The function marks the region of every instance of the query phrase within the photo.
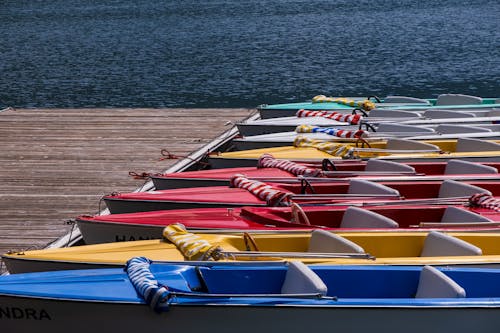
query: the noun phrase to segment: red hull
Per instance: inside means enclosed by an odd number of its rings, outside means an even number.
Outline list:
[[[92,216],[81,216],[76,220],[89,222],[118,224],[126,224],[163,227],[173,223],[183,223],[187,228],[196,229],[232,229],[273,230],[294,228],[298,229],[325,228],[339,229],[344,212],[349,206],[304,206],[303,209],[312,225],[291,222],[292,218],[291,207],[260,207],[224,208],[208,208],[146,212]],[[392,219],[398,223],[400,229],[410,228],[414,231],[421,222],[440,222],[447,206],[441,205],[428,206],[420,205],[384,205],[380,206],[367,206],[363,208],[377,213]],[[467,208],[463,206],[456,206],[483,216],[495,222],[500,222],[500,214],[493,210],[482,208]],[[466,227],[460,228],[473,230],[478,228]]]

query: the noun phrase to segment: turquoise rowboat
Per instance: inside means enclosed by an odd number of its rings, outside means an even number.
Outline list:
[[[322,95],[315,96],[311,101],[269,105],[260,105],[258,109],[262,119],[282,117],[290,116],[300,109],[315,110],[351,111],[355,108],[361,108],[367,110],[371,110],[362,104],[365,101],[373,102],[371,108],[377,108],[418,111],[437,109],[451,109],[459,111],[464,111],[482,109],[492,109],[500,107],[500,100],[498,97],[494,98],[483,98],[474,96],[459,94],[443,94],[434,99],[424,99],[402,96],[388,96],[381,100],[370,97],[366,98],[362,97],[349,97],[345,98],[339,97],[326,97]],[[345,103],[340,99],[346,99],[355,103]]]

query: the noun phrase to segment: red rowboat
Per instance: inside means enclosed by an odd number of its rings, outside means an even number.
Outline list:
[[[269,167],[260,158],[257,167],[245,167],[181,172],[165,174],[154,174],[150,175],[156,190],[193,187],[216,186],[228,186],[230,178],[236,174],[242,174],[251,179],[269,182],[297,181],[299,175],[313,177],[312,172],[317,171],[313,178],[343,178],[354,177],[370,179],[382,179],[386,181],[408,178],[416,179],[426,176],[434,176],[434,179],[457,179],[462,180],[469,179],[498,178],[499,162],[482,163],[454,160],[447,162],[424,162],[402,163],[373,159],[368,161],[350,160],[332,163],[327,161],[322,165],[302,165],[292,162],[286,161],[287,168],[280,165]],[[297,168],[291,166],[298,165],[305,169],[304,173],[296,172]]]
[[[378,183],[356,178],[343,182],[326,182],[311,184],[301,184],[265,183],[249,180],[241,176],[234,176],[232,182],[234,187],[227,187],[221,186],[186,188],[146,192],[118,193],[107,195],[103,199],[112,214],[154,210],[213,207],[270,206],[285,206],[293,202],[309,203],[326,202],[345,202],[374,200],[383,201],[392,200],[425,199],[435,199],[441,201],[445,198],[466,197],[479,192],[487,192],[491,195],[500,195],[500,181],[477,181],[459,182],[451,180],[439,181],[424,181],[382,182]]]
[[[219,231],[238,230],[242,231],[257,230],[269,231],[294,229],[299,230],[321,228],[343,231],[426,231],[436,229],[443,231],[476,231],[480,232],[493,231],[500,231],[500,215],[496,210],[478,207],[467,207],[463,205],[448,206],[444,205],[407,205],[403,203],[394,202],[383,205],[347,206],[328,206],[256,207],[228,208],[208,208],[158,211],[92,216],[79,216],[76,221],[86,244],[160,238],[164,227],[173,223],[182,223],[190,230],[204,230],[211,229]]]

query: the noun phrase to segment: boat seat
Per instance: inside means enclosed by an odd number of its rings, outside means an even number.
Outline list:
[[[435,145],[423,142],[410,140],[400,139],[395,138],[391,138],[387,140],[386,149],[391,150],[423,150],[430,151],[428,150],[436,151],[440,151],[439,147]]]
[[[407,172],[416,173],[415,168],[412,167],[406,164],[398,163],[398,162],[382,160],[378,159],[369,159],[366,164],[365,171],[370,172]]]
[[[390,195],[399,197],[400,195],[399,191],[379,183],[377,183],[362,179],[349,179],[349,185],[347,193],[350,194],[369,194],[378,195],[376,194],[385,195]]]
[[[431,103],[427,100],[413,97],[403,96],[386,96],[388,97],[384,98],[383,103],[405,103],[418,104],[422,104],[431,105]]]
[[[393,132],[412,133],[416,133],[414,132],[421,133],[433,133],[436,131],[435,130],[431,128],[412,125],[408,125],[392,123],[382,123],[377,127],[377,132]]]
[[[489,110],[487,114],[488,117],[495,117],[500,116],[500,109],[498,108],[494,108],[490,110]]]
[[[360,246],[353,242],[345,238],[330,232],[324,230],[316,229],[311,232],[311,235],[308,248],[308,252],[321,253],[365,253],[364,249]]]
[[[472,222],[493,222],[492,220],[474,212],[460,208],[451,206],[448,206],[445,210],[441,220],[442,223],[460,223],[465,222],[463,223]]]
[[[477,193],[486,193],[492,195],[490,191],[474,185],[453,180],[448,179],[444,180],[440,186],[438,197],[439,198],[465,197],[470,196]]]
[[[491,130],[487,128],[483,127],[475,126],[463,125],[443,124],[436,126],[436,132],[443,134],[449,134],[468,133],[489,132],[491,132]]]
[[[395,221],[389,218],[375,212],[360,208],[352,206],[345,210],[343,217],[340,224],[340,228],[398,228],[399,224]]]
[[[469,152],[492,151],[500,151],[500,144],[495,142],[482,140],[478,139],[468,138],[458,138],[457,141],[455,151],[458,152]]]
[[[453,110],[428,110],[423,113],[423,117],[430,119],[436,119],[457,118],[469,118],[476,117],[476,114],[471,112],[460,112]]]
[[[440,95],[439,95],[436,101],[436,105],[456,105],[477,104],[482,104],[483,101],[481,97],[474,96],[461,94],[442,94]]]
[[[497,174],[498,172],[497,168],[490,166],[472,162],[460,160],[451,160],[447,162],[444,173],[445,175],[460,174]]]
[[[372,118],[389,118],[387,119],[396,118],[421,118],[421,114],[417,112],[407,111],[401,110],[379,109],[375,109],[370,111],[369,115],[369,119]]]
[[[449,277],[439,270],[431,266],[425,265],[420,274],[419,281],[415,298],[462,298],[466,297],[466,293],[464,289]]]
[[[288,263],[288,267],[281,290],[281,294],[319,294],[323,296],[327,295],[327,287],[320,277],[306,265],[299,261],[291,261]]]
[[[479,247],[455,237],[438,231],[430,231],[425,240],[420,256],[423,257],[450,256],[478,256],[482,255],[482,251]]]

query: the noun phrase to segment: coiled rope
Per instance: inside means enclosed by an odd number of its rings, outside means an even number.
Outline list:
[[[469,205],[473,207],[480,207],[490,209],[496,211],[500,211],[500,200],[495,198],[490,195],[486,193],[477,193],[472,195],[469,199]]]
[[[366,99],[361,101],[357,101],[350,99],[342,97],[337,98],[333,97],[327,97],[324,95],[317,95],[312,98],[312,103],[335,103],[354,107],[358,107],[366,111],[369,111],[376,108],[376,104]]]
[[[169,291],[167,286],[160,285],[151,272],[150,268],[151,260],[144,257],[135,257],[127,261],[125,269],[132,284],[137,292],[151,308],[158,312],[168,310]]]
[[[287,160],[280,159],[276,159],[270,154],[267,153],[262,155],[259,159],[257,163],[257,168],[275,168],[286,171],[296,176],[302,175],[309,177],[318,177],[323,176],[322,170],[318,169],[309,168],[303,165]]]
[[[250,180],[244,176],[240,174],[235,174],[230,180],[230,187],[240,188],[248,191],[260,199],[266,201],[267,205],[272,206],[289,206],[292,194],[275,188],[265,183],[255,180]]]
[[[362,130],[346,130],[335,128],[326,128],[308,125],[300,125],[296,128],[295,132],[300,133],[324,133],[329,135],[338,137],[343,138],[359,138],[368,136],[370,134],[366,131]]]
[[[321,117],[330,119],[341,122],[346,122],[352,125],[358,125],[363,118],[361,115],[355,114],[345,114],[337,112],[319,111],[301,109],[296,112],[296,116],[300,118],[309,117]]]

